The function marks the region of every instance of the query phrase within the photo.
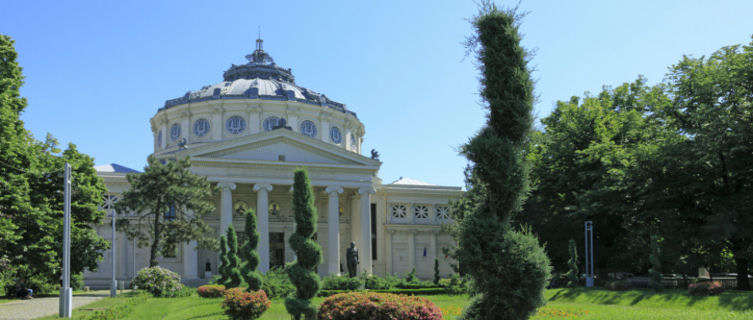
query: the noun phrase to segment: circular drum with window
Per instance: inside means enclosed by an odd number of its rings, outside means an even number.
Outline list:
[[[195,121],[193,131],[194,129],[194,133],[197,137],[201,137],[205,135],[209,132],[210,128],[210,124],[208,120],[203,118]]]
[[[226,127],[227,131],[233,134],[238,134],[242,132],[245,128],[245,120],[239,116],[233,116],[229,118],[228,118],[226,122]]]
[[[309,120],[306,120],[301,123],[300,128],[300,132],[305,135],[311,137],[316,137],[317,133],[317,129],[315,123]]]
[[[263,127],[265,131],[269,131],[273,130],[276,126],[278,126],[280,118],[275,116],[270,116],[263,121]]]
[[[338,127],[333,126],[333,127],[330,128],[330,137],[332,142],[336,144],[340,144],[342,141],[342,136],[340,131]]]
[[[173,141],[178,140],[181,136],[181,128],[179,124],[173,124],[170,129],[170,137]]]

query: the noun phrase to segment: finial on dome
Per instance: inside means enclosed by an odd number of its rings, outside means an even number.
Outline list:
[[[258,26],[258,36],[256,42],[256,50],[263,51],[263,40],[261,39],[261,35],[260,26]]]

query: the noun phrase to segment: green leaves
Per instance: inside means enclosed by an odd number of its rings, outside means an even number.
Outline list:
[[[129,238],[137,239],[140,246],[151,246],[150,265],[155,266],[163,245],[172,246],[192,240],[197,240],[204,243],[207,237],[211,237],[209,228],[203,219],[214,210],[213,199],[213,190],[206,178],[190,172],[191,163],[188,158],[172,160],[158,159],[152,155],[147,158],[148,164],[142,173],[134,173],[126,175],[130,186],[116,205],[118,212],[130,212],[134,214],[132,218],[118,220],[118,230],[125,232]],[[168,218],[164,218],[168,211],[172,214]]]
[[[307,173],[303,168],[294,172],[293,199],[293,208],[296,226],[295,233],[290,236],[289,241],[291,248],[295,251],[297,259],[287,270],[290,280],[297,287],[295,296],[288,297],[285,302],[286,309],[293,319],[298,320],[302,319],[313,320],[316,316],[316,307],[311,304],[311,299],[315,297],[321,286],[320,280],[316,270],[322,259],[321,248],[313,239],[317,224],[317,212],[314,202],[313,193]]]

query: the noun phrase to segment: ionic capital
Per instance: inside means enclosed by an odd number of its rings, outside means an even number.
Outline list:
[[[338,194],[342,194],[343,192],[343,188],[339,186],[328,186],[325,190],[326,193],[331,196],[334,196]]]
[[[267,183],[258,183],[254,185],[253,190],[255,192],[257,192],[263,189],[267,191],[267,192],[271,192],[273,188],[273,187],[271,184]]]
[[[232,182],[220,182],[216,185],[223,190],[227,191],[231,191],[236,189],[236,184]]]
[[[363,187],[360,187],[358,190],[358,194],[364,195],[365,194],[375,194],[376,191],[374,187],[372,186],[367,186]]]

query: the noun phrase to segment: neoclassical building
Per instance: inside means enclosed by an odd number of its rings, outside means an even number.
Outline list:
[[[294,260],[295,256],[286,240],[294,230],[290,194],[295,168],[305,167],[309,174],[319,215],[316,239],[322,248],[324,261],[318,269],[321,276],[346,272],[345,251],[351,241],[355,242],[360,254],[360,272],[380,274],[405,274],[415,267],[419,277],[432,278],[435,258],[439,260],[441,275],[451,274],[451,262],[441,248],[453,246],[453,240],[440,226],[450,221],[448,202],[462,194],[461,187],[433,185],[405,177],[384,185],[377,175],[382,162],[360,154],[365,128],[354,111],[322,94],[297,85],[291,69],[282,68],[263,50],[262,39],[257,39],[254,53],[246,56],[249,63],[231,66],[223,75],[223,81],[166,101],[150,120],[154,141],[154,155],[161,158],[191,157],[193,172],[204,176],[217,187],[215,211],[206,221],[218,234],[232,224],[240,231],[245,223],[241,214],[245,208],[255,208],[258,220],[260,271],[264,272]],[[114,258],[116,278],[126,283],[139,270],[148,265],[148,248],[140,248],[121,234],[117,234],[115,256],[108,250],[97,272],[86,272],[85,281],[91,286],[108,287]],[[195,241],[181,245],[173,256],[161,258],[160,265],[176,271],[188,280],[205,279],[207,265],[216,275],[218,263],[218,253],[197,248]],[[126,175],[137,171],[116,164],[97,166],[97,173],[103,178],[109,193],[105,206],[106,210],[128,186]],[[97,227],[97,231],[108,240],[111,236],[110,221]],[[128,213],[118,213],[117,219],[128,219]]]

